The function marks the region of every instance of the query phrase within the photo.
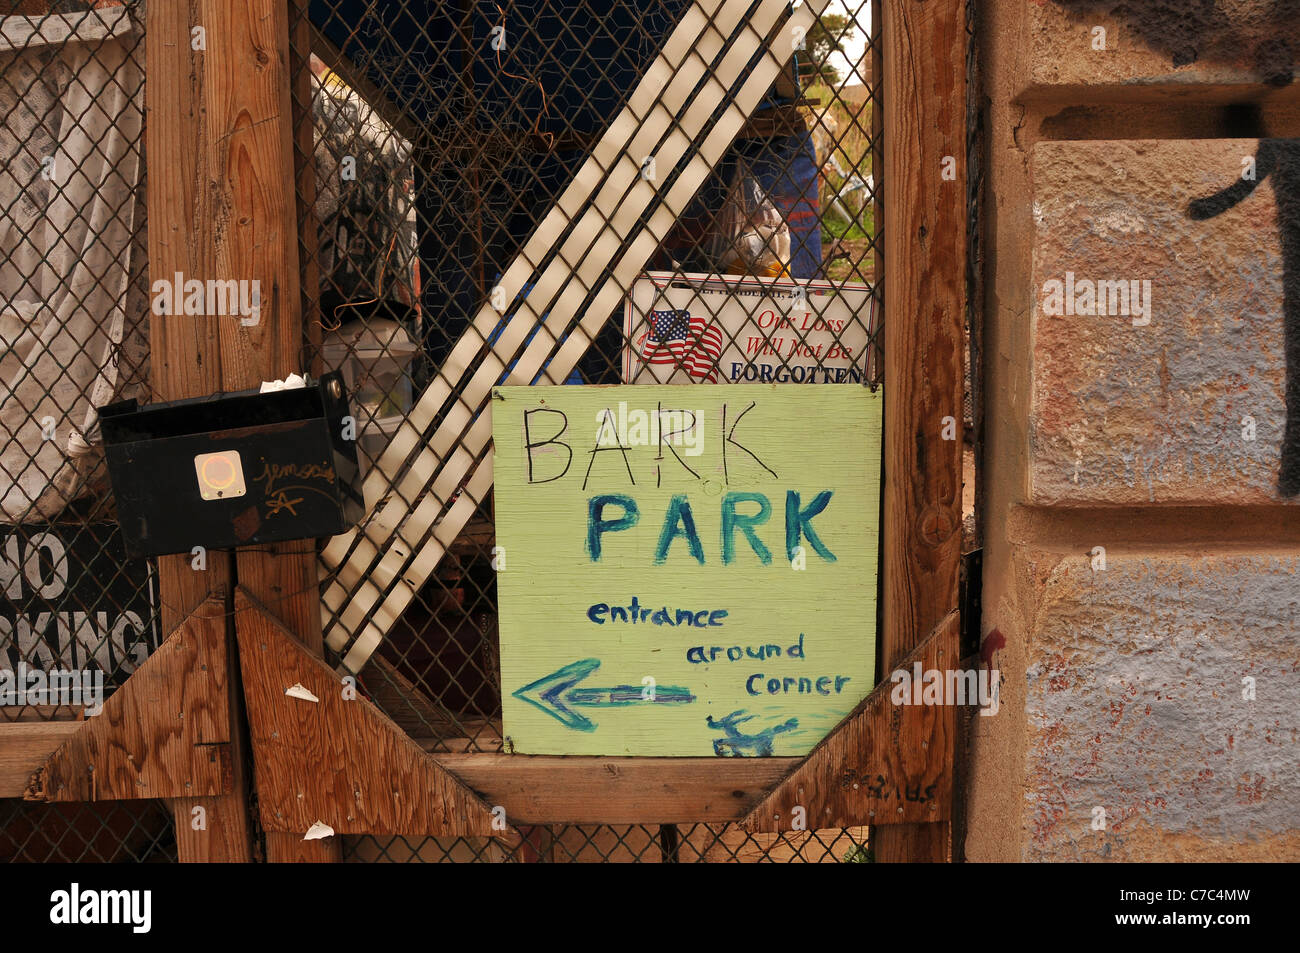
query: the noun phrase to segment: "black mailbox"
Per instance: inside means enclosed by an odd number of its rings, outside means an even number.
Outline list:
[[[264,393],[249,391],[139,406],[133,399],[101,408],[100,421],[108,467],[127,553],[132,557],[191,552],[196,546],[219,549],[290,540],[333,536],[356,524],[364,510],[356,452],[355,431],[340,373],[332,372],[305,387]]]

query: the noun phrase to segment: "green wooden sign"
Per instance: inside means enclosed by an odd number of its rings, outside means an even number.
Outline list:
[[[880,396],[860,386],[696,385],[692,386],[502,387],[494,392],[495,491],[503,717],[508,751],[544,754],[675,756],[794,756],[808,753],[873,687],[882,413]]]

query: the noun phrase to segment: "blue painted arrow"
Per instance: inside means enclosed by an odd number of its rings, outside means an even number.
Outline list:
[[[536,707],[560,721],[568,728],[584,731],[594,731],[597,726],[593,721],[573,710],[571,706],[594,707],[620,707],[644,701],[654,703],[690,703],[696,698],[688,689],[675,686],[655,686],[651,698],[644,697],[642,686],[623,685],[605,688],[586,688],[578,689],[573,687],[597,669],[601,664],[599,659],[591,658],[572,663],[513,692],[514,696]]]

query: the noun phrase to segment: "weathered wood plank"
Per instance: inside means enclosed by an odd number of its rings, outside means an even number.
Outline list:
[[[224,605],[219,597],[211,597],[177,627],[124,685],[104,701],[102,714],[77,724],[77,730],[60,745],[33,776],[25,798],[46,801],[79,801],[221,795],[230,793],[232,782],[231,735],[226,682],[227,665]]]
[[[887,677],[794,771],[767,794],[742,823],[748,831],[774,833],[791,830],[795,807],[803,807],[805,829],[932,822],[950,817],[956,708],[944,705],[893,705],[890,695],[894,685]],[[954,609],[898,667],[909,672],[918,661],[924,671],[955,667],[959,650],[960,616]]]
[[[75,734],[81,725],[80,721],[18,721],[0,725],[0,798],[22,798],[32,777],[61,745]]]
[[[262,825],[265,829],[299,835],[320,820],[339,833],[422,834],[445,836],[493,836],[490,809],[361,695],[345,692],[341,677],[303,648],[294,635],[241,586],[235,596],[239,655],[248,708]],[[285,695],[286,688],[301,684],[317,698],[315,702]]]
[[[901,1],[883,4],[884,233],[886,434],[885,454],[882,653],[886,671],[899,662],[957,604],[961,537],[961,438],[967,233],[965,160],[966,46],[965,4],[959,0]],[[945,860],[948,848],[947,824],[926,828],[893,827],[872,835],[877,860]],[[956,419],[956,440],[941,439],[946,416]],[[953,177],[943,176],[945,157],[953,157]]]
[[[151,281],[173,281],[178,272],[189,278],[210,278],[214,262],[210,245],[202,240],[203,224],[211,219],[211,202],[206,185],[208,174],[204,141],[208,133],[207,115],[203,108],[204,56],[191,49],[191,29],[196,23],[194,3],[149,4],[146,25],[146,67],[148,76],[169,76],[172,82],[146,82],[146,146],[149,262]],[[159,315],[150,313],[151,383],[155,399],[166,400],[202,396],[220,388],[219,319],[190,315]],[[178,611],[183,617],[192,606]]]
[[[319,658],[323,647],[315,545],[308,541],[304,543],[288,543],[268,547],[268,551],[239,551],[236,557],[241,587],[274,606],[278,617],[284,619],[304,650]],[[266,859],[270,862],[341,862],[342,846],[339,837],[308,841],[302,839],[307,827],[300,831],[284,832],[265,830]],[[263,776],[255,771],[255,784],[260,790]]]
[[[771,786],[802,762],[797,758],[643,758],[510,755],[486,753],[437,753],[433,757],[492,806],[503,806],[510,824],[615,824],[728,822],[742,819]]]
[[[290,91],[289,5],[281,0],[200,0],[209,37],[208,80],[204,88],[204,103],[215,134],[205,139],[215,203],[212,238],[217,278],[252,281],[260,290],[260,310],[255,324],[228,319],[219,326],[223,390],[253,389],[263,382],[303,371],[303,335],[293,119]],[[235,555],[239,585],[270,606],[308,649],[320,654],[322,642],[315,546],[309,541],[242,550]],[[300,836],[269,834],[266,840],[267,859],[340,860],[338,840],[302,842]],[[307,115],[304,140],[311,156],[311,118]]]
[[[150,279],[173,281],[176,273],[202,280],[215,276],[215,251],[210,240],[214,212],[209,183],[207,139],[212,135],[204,102],[208,53],[192,49],[191,30],[202,21],[198,0],[149,4],[146,10],[146,52],[148,77],[172,77],[168,82],[146,82],[146,148]],[[202,396],[221,390],[220,317],[150,315],[151,385],[156,400]],[[252,832],[247,818],[241,734],[233,733],[233,792],[227,796],[182,799],[172,802],[180,861],[252,860]],[[230,592],[233,565],[229,555],[208,552],[205,571],[195,571],[189,556],[165,556],[158,559],[161,620],[168,632],[214,591]],[[237,701],[230,706],[230,718],[237,718]]]
[[[323,650],[316,554],[314,545],[309,541],[304,544],[286,544],[270,547],[270,552],[240,551],[237,556],[240,586],[275,607],[278,616],[287,622],[304,650],[319,659]],[[308,841],[303,840],[304,829],[289,833],[267,830],[265,836],[266,857],[269,862],[341,862],[342,846],[339,837]],[[260,790],[262,777],[255,773],[255,782]]]
[[[268,372],[300,372],[302,334],[289,69],[288,4],[282,0],[200,0],[208,41],[204,103],[213,134],[204,139],[214,201],[211,240],[215,254],[216,278],[258,281],[260,289],[260,312],[256,324],[226,319],[219,325],[223,383],[229,389],[256,387]]]
[[[615,824],[641,823],[649,818],[658,823],[728,822],[742,820],[764,794],[802,762],[796,758],[729,759],[599,758],[432,752],[431,756],[489,804],[505,806],[509,821],[527,824],[552,823]],[[57,747],[75,732],[79,722],[63,721],[0,726],[0,798],[21,797],[31,776]],[[430,741],[421,747],[431,752],[436,742]],[[283,835],[299,842],[299,834]]]

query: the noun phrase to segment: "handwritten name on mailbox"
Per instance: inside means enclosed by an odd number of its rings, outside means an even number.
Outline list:
[[[494,393],[495,494],[504,730],[509,751],[544,754],[674,756],[794,756],[808,753],[873,687],[881,434],[881,397],[859,386],[696,385],[692,386],[502,387]]]

